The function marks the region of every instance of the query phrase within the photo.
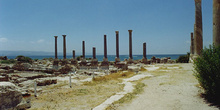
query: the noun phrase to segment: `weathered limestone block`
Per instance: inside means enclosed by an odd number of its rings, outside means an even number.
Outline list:
[[[48,85],[55,84],[57,83],[57,79],[50,79],[44,78],[46,79],[38,79],[37,82],[37,86],[44,86]]]
[[[62,66],[68,64],[68,60],[67,59],[63,59],[61,62],[61,64]]]
[[[132,64],[134,62],[132,58],[130,58],[127,60],[127,64]]]
[[[75,59],[71,59],[71,64],[77,66],[78,65],[78,61]]]
[[[156,61],[156,63],[160,63],[161,62],[160,58],[157,58]]]
[[[103,60],[101,64],[101,66],[109,66],[109,62],[107,58],[103,58]]]
[[[9,78],[5,76],[0,76],[0,82],[9,81]]]
[[[94,66],[98,66],[98,59],[92,59],[91,64],[91,66],[96,67]]]
[[[22,93],[17,89],[19,88],[12,83],[10,82],[0,82],[0,110],[16,109],[16,107],[22,100]]]
[[[115,64],[118,62],[120,62],[120,58],[117,58],[116,56],[115,60]]]
[[[24,81],[27,81],[29,79],[25,78],[19,78],[15,80],[15,83],[20,83]]]
[[[81,59],[81,60],[80,64],[79,62],[80,66],[86,66],[87,64],[87,63],[86,59]]]
[[[1,69],[9,70],[11,68],[9,66],[1,65],[0,68]]]
[[[145,58],[144,57],[141,61],[142,63],[147,64],[148,62],[149,61]]]
[[[22,71],[26,70],[30,70],[28,69],[32,67],[32,65],[28,63],[18,63],[14,65],[13,66],[12,68],[16,70]]]
[[[26,101],[24,98],[22,100],[16,107],[17,110],[24,110],[31,107],[31,102],[29,97]]]
[[[119,62],[115,64],[115,67],[119,68],[117,69],[127,70],[128,69],[128,65],[126,63],[122,62]]]
[[[151,59],[151,63],[156,63],[156,57],[154,55]]]

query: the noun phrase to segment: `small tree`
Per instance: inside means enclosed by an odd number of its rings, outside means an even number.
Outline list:
[[[189,61],[189,59],[190,53],[187,53],[187,55],[178,56],[180,57],[175,61],[178,63],[188,63]]]
[[[220,45],[219,47],[211,46],[211,44],[209,48],[205,48],[202,52],[201,56],[194,60],[195,75],[197,78],[200,84],[204,89],[205,90],[205,94],[210,97],[214,100],[216,99],[219,100],[220,96]]]
[[[17,61],[19,61],[25,63],[32,63],[32,59],[29,57],[27,57],[20,55],[16,57]]]

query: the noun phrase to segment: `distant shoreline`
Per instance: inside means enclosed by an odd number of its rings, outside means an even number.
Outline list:
[[[172,60],[176,60],[179,56],[183,55],[187,55],[185,54],[154,54],[156,55],[147,55],[147,59],[151,59],[153,57],[151,56],[155,56],[157,58],[161,58],[170,57]],[[54,58],[54,55],[23,55],[29,57],[33,59],[39,59],[50,58]],[[133,59],[135,60],[139,60],[143,58],[143,55],[133,55]],[[115,61],[115,55],[109,55],[107,56],[109,61]],[[128,59],[129,57],[129,55],[121,55],[119,56],[121,60],[122,62],[124,59]],[[96,55],[96,58],[99,60],[97,61],[102,61],[103,57],[103,55]],[[10,58],[8,59],[13,59],[17,57],[14,55],[10,55],[6,57]],[[67,55],[67,59],[71,59],[72,57],[72,55]],[[86,58],[92,58],[92,55],[86,55]],[[59,59],[63,59],[63,56],[58,56]],[[76,57],[79,56],[81,55],[76,55]]]

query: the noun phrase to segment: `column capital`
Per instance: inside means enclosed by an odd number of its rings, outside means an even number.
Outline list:
[[[66,37],[66,35],[61,35],[64,37]]]
[[[193,32],[191,32],[191,38],[193,38]]]
[[[195,2],[201,3],[201,0],[195,0]]]
[[[132,32],[132,30],[128,30],[128,32]]]
[[[54,36],[56,38],[59,36]]]
[[[115,31],[116,34],[120,33],[118,32],[120,31]]]

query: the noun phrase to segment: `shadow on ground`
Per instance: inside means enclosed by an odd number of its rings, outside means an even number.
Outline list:
[[[207,103],[211,106],[214,106],[218,108],[219,110],[220,108],[220,97],[216,97],[205,94],[201,94],[201,97],[205,99]]]

